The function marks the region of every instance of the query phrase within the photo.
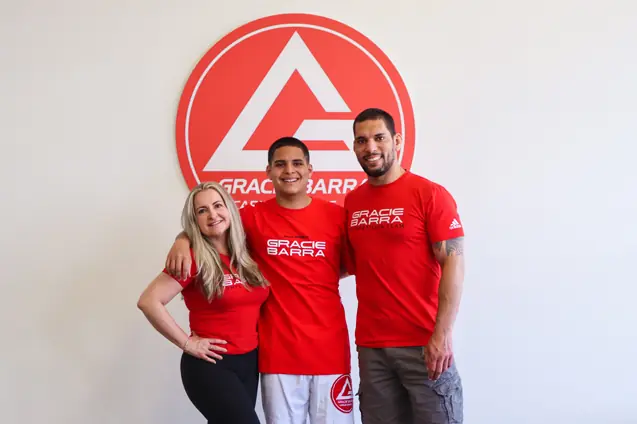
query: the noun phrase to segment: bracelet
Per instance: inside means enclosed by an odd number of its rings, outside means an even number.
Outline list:
[[[183,348],[181,349],[184,351],[186,351],[187,346],[190,340],[190,337],[188,337],[188,338],[184,344]]]

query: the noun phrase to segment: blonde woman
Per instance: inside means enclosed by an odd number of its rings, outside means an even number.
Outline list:
[[[237,206],[224,188],[216,182],[198,184],[190,193],[183,208],[182,225],[191,242],[192,267],[189,278],[178,280],[164,270],[149,285],[140,296],[138,306],[155,329],[184,352],[181,358],[181,375],[186,394],[194,405],[210,423],[259,424],[255,409],[258,382],[257,335],[257,323],[261,306],[269,295],[268,284],[247,251],[244,231]],[[181,293],[189,312],[190,335],[186,334],[170,315],[165,305]]]

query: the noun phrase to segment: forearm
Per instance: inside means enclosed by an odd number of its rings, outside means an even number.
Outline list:
[[[464,274],[464,264],[459,256],[454,258],[448,258],[442,268],[442,274],[439,287],[438,302],[438,310],[436,319],[435,332],[441,335],[446,335],[451,334],[456,318],[459,309],[463,286]]]
[[[146,301],[144,302],[140,302],[139,307],[153,327],[161,334],[179,348],[182,349],[189,337],[176,322],[162,303],[157,301]]]

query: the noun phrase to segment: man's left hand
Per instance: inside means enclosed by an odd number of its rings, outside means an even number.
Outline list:
[[[443,372],[451,366],[453,358],[451,335],[446,335],[434,332],[429,342],[425,348],[425,359],[428,371],[428,376],[430,380],[436,380],[441,376]]]

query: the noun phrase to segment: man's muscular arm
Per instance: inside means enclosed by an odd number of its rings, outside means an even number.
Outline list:
[[[464,277],[464,237],[460,237],[435,243],[433,247],[435,256],[442,269],[442,274],[439,289],[439,303],[435,331],[436,333],[445,334],[450,334],[454,325],[460,303]]]
[[[430,378],[435,380],[450,366],[453,358],[452,337],[452,331],[459,308],[464,278],[464,236],[452,239],[441,241],[433,244],[433,251],[437,260],[441,264],[442,274],[439,286],[439,303],[434,332],[426,349],[428,368]]]

